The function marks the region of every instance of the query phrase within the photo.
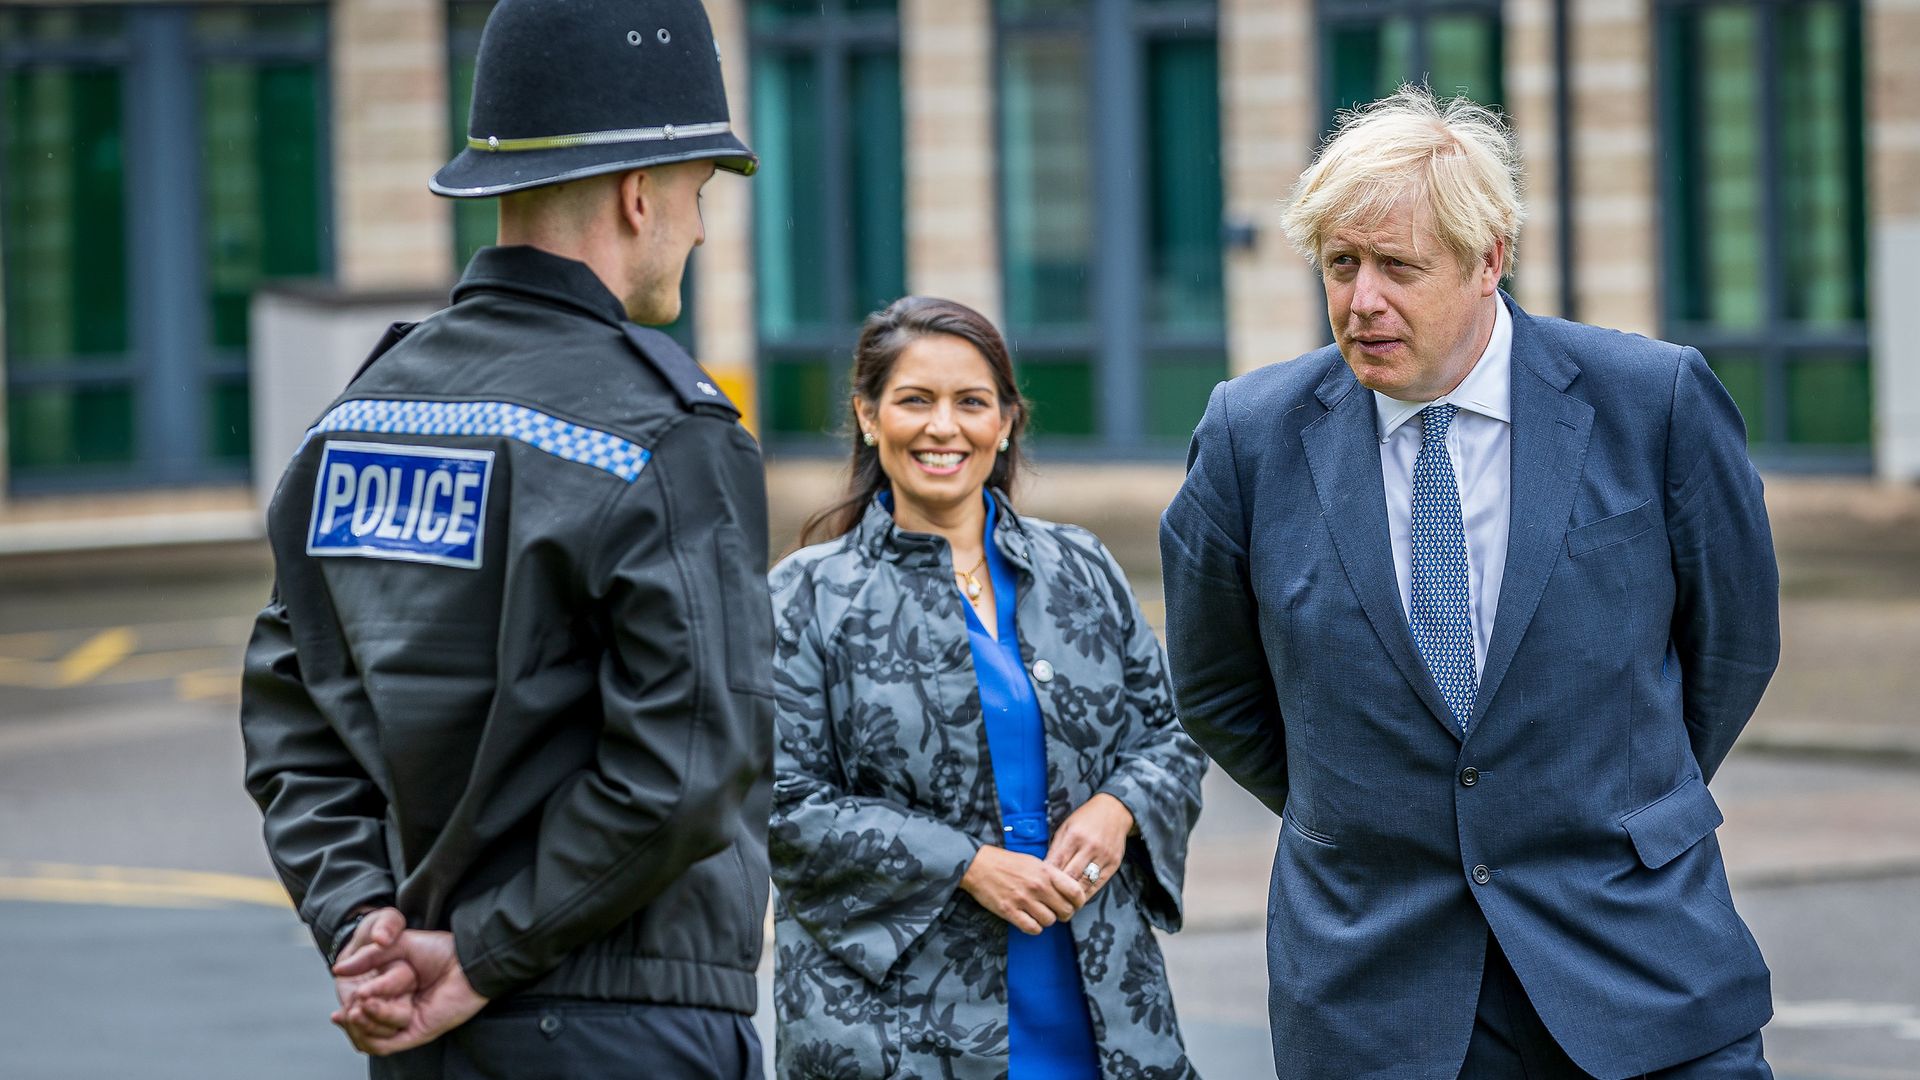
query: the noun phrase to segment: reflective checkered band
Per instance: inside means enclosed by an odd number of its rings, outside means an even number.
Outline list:
[[[606,471],[627,482],[635,481],[650,458],[649,450],[611,433],[578,425],[521,405],[494,401],[466,402],[412,401],[368,399],[343,402],[331,410],[307,433],[307,439],[322,433],[345,431],[391,434],[501,437],[514,439],[557,457]]]
[[[1445,440],[1458,407],[1447,403],[1422,409],[1423,439],[1413,470],[1411,521],[1411,580],[1410,627],[1415,644],[1463,734],[1477,698],[1476,660],[1470,612],[1468,559],[1458,485]]]

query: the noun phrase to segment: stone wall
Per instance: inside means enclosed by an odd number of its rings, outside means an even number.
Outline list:
[[[453,276],[451,215],[447,202],[427,191],[427,180],[446,162],[448,143],[447,49],[443,3],[418,0],[334,0],[331,9],[331,113],[336,283],[345,289],[427,287],[445,284]]]

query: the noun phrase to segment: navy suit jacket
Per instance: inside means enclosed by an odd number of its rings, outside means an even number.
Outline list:
[[[1778,661],[1778,580],[1767,517],[1737,409],[1695,349],[1524,313],[1502,294],[1513,312],[1511,528],[1505,575],[1474,713],[1462,738],[1412,641],[1392,562],[1373,399],[1332,346],[1217,386],[1191,446],[1188,478],[1160,524],[1170,657],[1178,711],[1189,732],[1236,780],[1283,817],[1269,908],[1270,1016],[1279,1076],[1455,1078],[1469,1042],[1490,927],[1554,1037],[1580,1067],[1603,1078],[1636,1075],[1702,1055],[1760,1028],[1771,1016],[1769,970],[1732,904],[1715,830],[1723,819],[1706,785],[1755,707]]]

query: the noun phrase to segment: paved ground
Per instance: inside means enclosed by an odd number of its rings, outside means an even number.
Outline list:
[[[240,646],[268,579],[258,544],[61,558],[0,559],[0,1017],[0,1077],[352,1077],[361,1067],[324,1020],[330,992],[310,943],[269,881],[254,812],[241,791],[233,712]],[[1786,586],[1782,669],[1742,745],[1714,785],[1728,822],[1721,832],[1739,903],[1774,968],[1778,1014],[1766,1037],[1781,1080],[1920,1079],[1920,708],[1920,494],[1865,485],[1776,481],[1769,485]],[[1190,865],[1190,930],[1167,943],[1168,961],[1194,1057],[1209,1078],[1267,1077],[1261,921],[1275,820],[1216,773]],[[1159,613],[1153,518],[1179,478],[1164,467],[1059,468],[1048,471],[1024,501],[1032,512],[1093,526],[1127,564],[1151,616]],[[782,543],[834,482],[829,468],[776,465],[776,535]]]
[[[0,1045],[0,1076],[30,1080],[228,1080],[349,1078],[362,1074],[360,1062],[325,1021],[330,987],[312,945],[267,877],[254,814],[238,786],[239,755],[230,710],[221,702],[129,702],[0,721],[0,1015],[9,1018]],[[1920,875],[1880,873],[1874,853],[1903,837],[1893,822],[1875,821],[1818,846],[1753,811],[1861,793],[1864,806],[1920,784],[1920,772],[1907,767],[1737,752],[1715,785],[1729,818],[1720,835],[1734,869],[1736,899],[1773,967],[1778,1015],[1765,1036],[1780,1080],[1912,1080],[1920,1075]],[[1173,984],[1194,1060],[1212,1080],[1253,1080],[1272,1075],[1264,1018],[1264,886],[1276,829],[1273,817],[1216,773],[1211,776],[1189,878],[1189,929],[1165,943]],[[1775,874],[1757,860],[1784,839],[1802,855],[1789,874]]]

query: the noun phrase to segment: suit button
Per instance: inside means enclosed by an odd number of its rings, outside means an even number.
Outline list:
[[[1050,682],[1054,676],[1054,668],[1049,661],[1043,659],[1034,661],[1031,670],[1034,680],[1043,683]]]
[[[1485,885],[1490,881],[1490,872],[1487,866],[1483,865],[1475,865],[1472,870],[1472,875],[1473,879],[1476,884]]]
[[[561,1019],[553,1013],[548,1012],[541,1016],[538,1022],[538,1029],[550,1040],[558,1036],[563,1026]]]
[[[1461,771],[1459,778],[1462,785],[1468,787],[1474,786],[1478,782],[1479,773],[1476,767],[1468,766]]]

